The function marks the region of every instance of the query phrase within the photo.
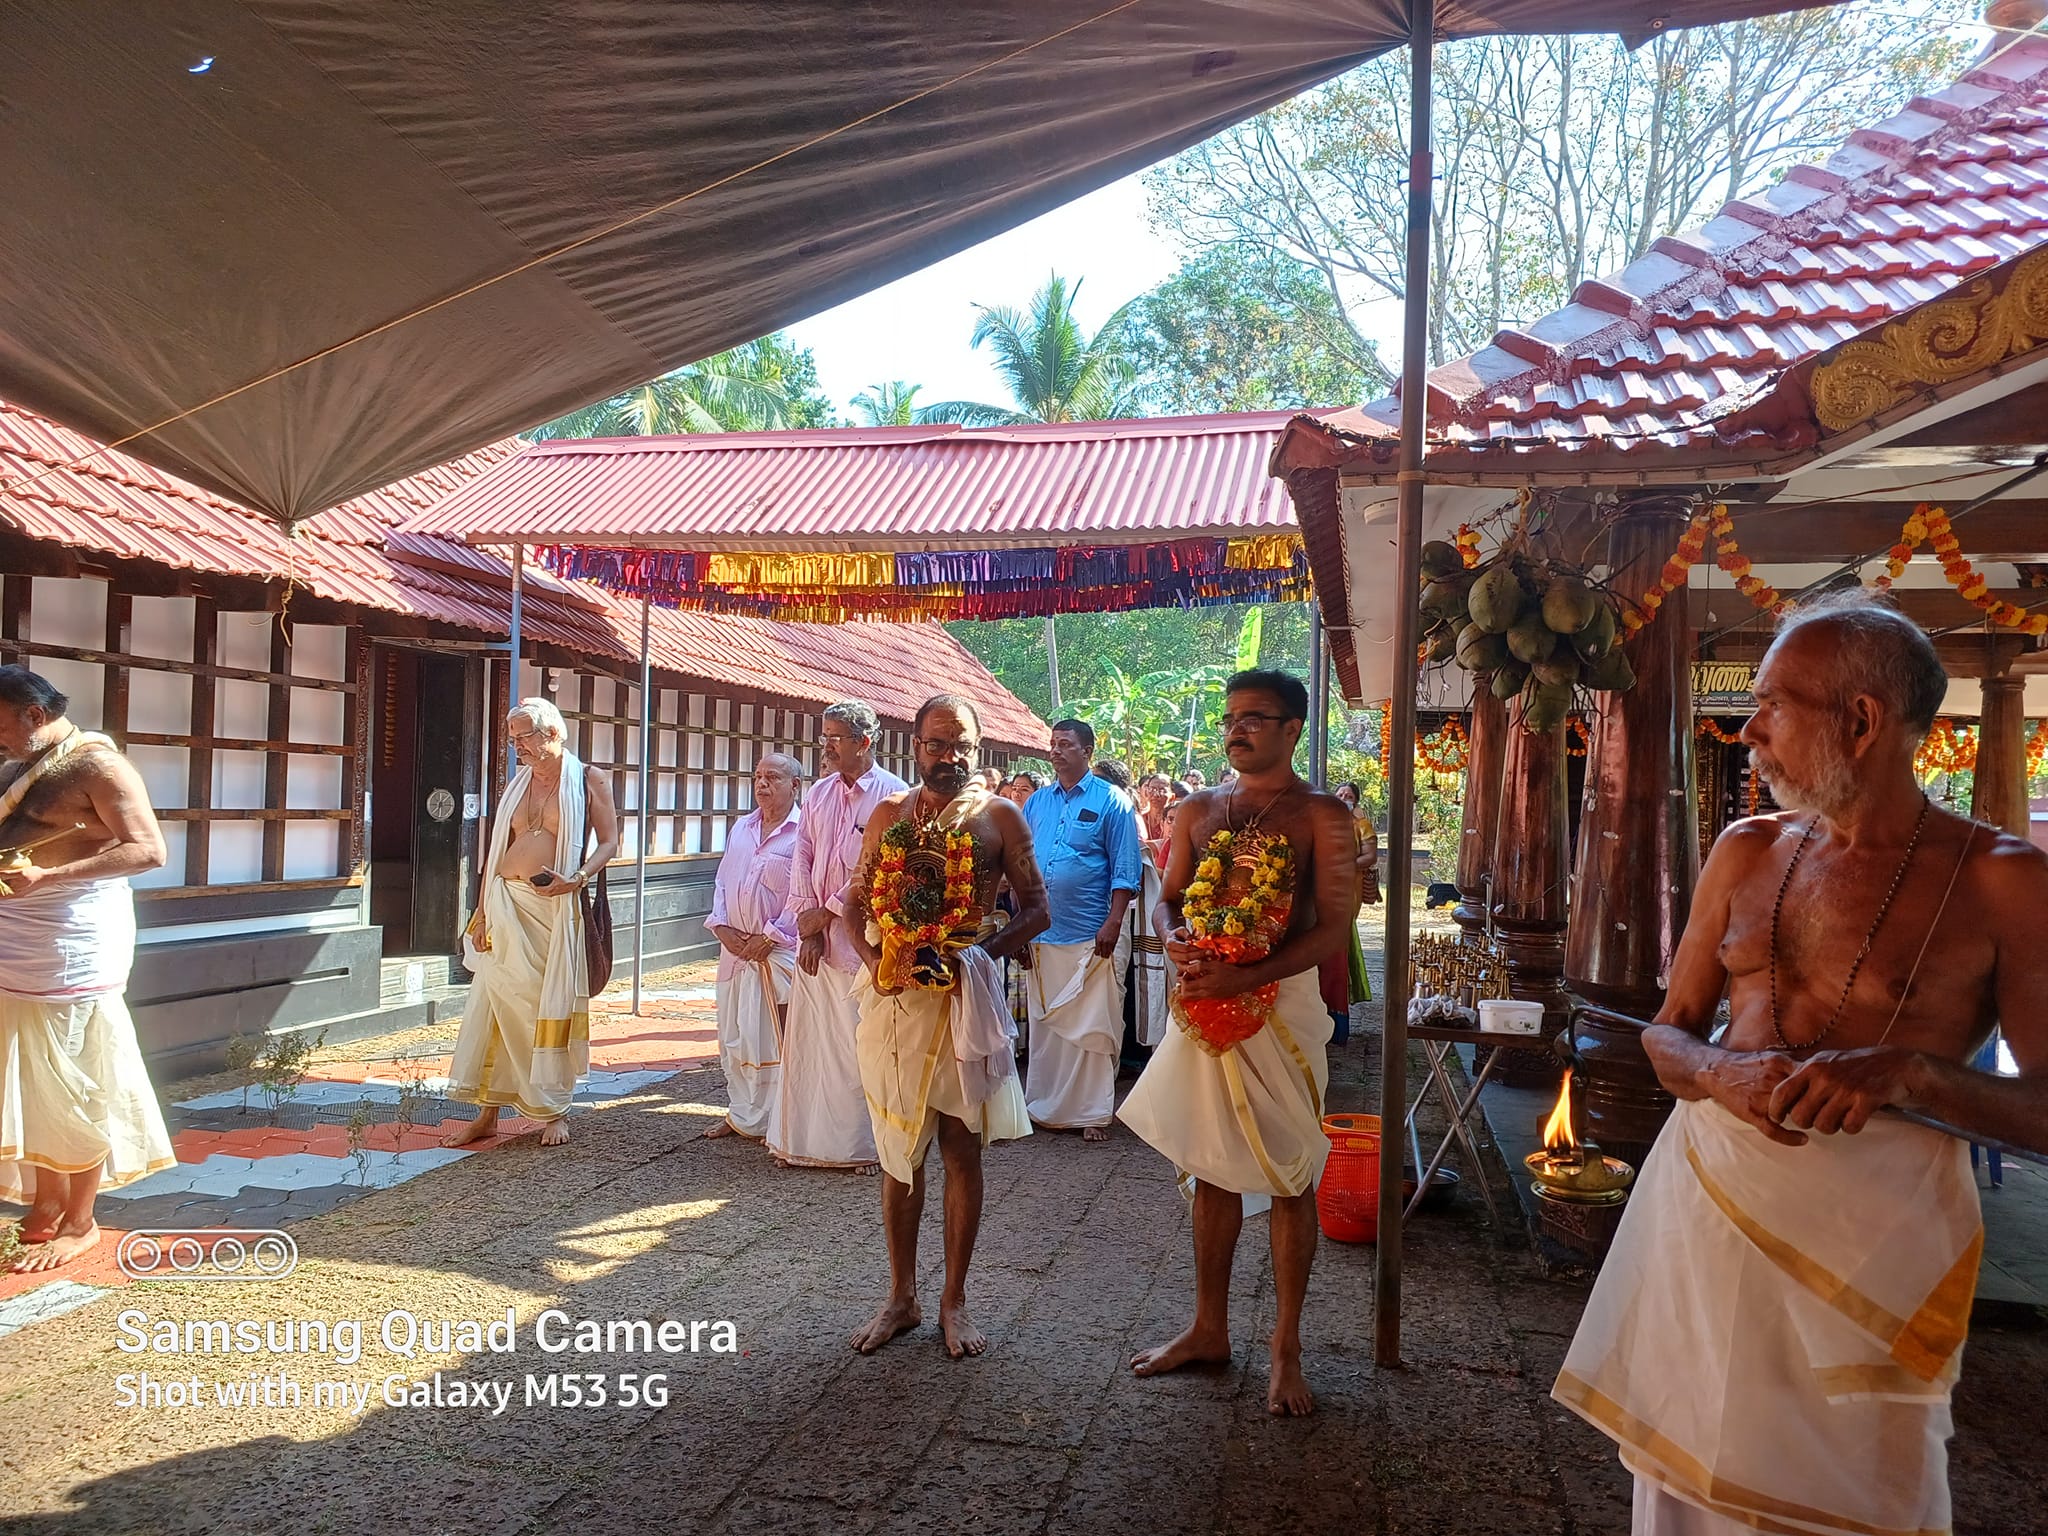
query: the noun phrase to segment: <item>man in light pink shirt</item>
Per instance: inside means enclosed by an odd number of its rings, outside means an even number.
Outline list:
[[[847,887],[856,872],[867,822],[882,801],[908,788],[900,778],[874,764],[877,713],[866,703],[850,700],[825,709],[821,726],[822,776],[805,797],[796,837],[786,914],[799,935],[797,970],[790,989],[781,1060],[781,1085],[767,1122],[766,1137],[771,1152],[782,1162],[807,1166],[873,1168],[877,1158],[854,1045],[860,1010],[852,991],[862,965],[844,918]]]
[[[795,800],[801,764],[785,753],[769,753],[760,760],[753,775],[755,809],[732,826],[717,870],[712,907],[705,925],[721,943],[716,1004],[721,1063],[728,1091],[728,1116],[704,1134],[707,1138],[734,1134],[761,1139],[780,1086],[780,1015],[795,971],[796,923],[786,912],[799,817]]]

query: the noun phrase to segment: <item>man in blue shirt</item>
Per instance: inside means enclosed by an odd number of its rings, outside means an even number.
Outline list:
[[[1048,894],[1053,924],[1031,947],[1032,963],[1029,984],[1029,1058],[1025,1094],[1033,1122],[1050,1129],[1079,1129],[1086,1141],[1106,1141],[1115,1106],[1114,1084],[1122,1040],[1125,976],[1129,962],[1128,907],[1141,887],[1141,836],[1133,803],[1122,791],[1090,771],[1096,735],[1084,721],[1066,718],[1053,725],[1049,755],[1057,777],[1027,800],[1025,813]]]

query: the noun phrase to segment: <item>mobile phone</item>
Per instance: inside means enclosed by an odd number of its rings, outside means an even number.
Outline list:
[[[553,884],[557,878],[551,871],[543,870],[530,877],[529,882],[535,889],[544,889]]]

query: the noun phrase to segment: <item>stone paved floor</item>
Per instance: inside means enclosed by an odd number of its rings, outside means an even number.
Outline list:
[[[1537,1278],[1527,1256],[1464,1207],[1409,1228],[1404,1373],[1371,1366],[1371,1249],[1322,1243],[1310,1296],[1306,1365],[1323,1411],[1305,1423],[1267,1419],[1262,1338],[1273,1308],[1263,1220],[1248,1222],[1234,1287],[1237,1355],[1229,1369],[1141,1383],[1127,1373],[1130,1351],[1175,1329],[1192,1295],[1187,1215],[1162,1160],[1124,1134],[1104,1148],[1049,1134],[993,1150],[972,1303],[994,1346],[979,1362],[946,1361],[930,1326],[863,1360],[845,1344],[884,1281],[874,1181],[853,1175],[779,1170],[753,1144],[693,1139],[719,1113],[719,1075],[701,1067],[582,1116],[566,1153],[518,1140],[295,1224],[301,1267],[283,1283],[132,1285],[0,1340],[0,1527],[9,1532],[477,1532],[1016,1533],[1565,1533],[1616,1536],[1627,1529],[1627,1487],[1604,1442],[1544,1396],[1584,1294]],[[1958,1406],[1957,1529],[2000,1536],[2043,1530],[2034,1424],[2048,1332],[2000,1328],[1973,1341]],[[145,1308],[152,1319],[368,1319],[363,1357],[135,1355],[117,1349],[119,1308]],[[531,1319],[551,1305],[577,1318],[731,1319],[740,1354],[551,1356],[536,1348]],[[367,1389],[366,1412],[320,1407],[117,1407],[117,1377],[146,1370],[156,1378],[242,1379],[267,1372]],[[377,1323],[398,1308],[424,1319],[501,1317],[520,1314],[515,1353],[395,1358],[377,1340]],[[665,1406],[526,1407],[527,1373],[664,1372]],[[509,1410],[380,1406],[384,1380],[429,1381],[509,1382]],[[1374,1090],[1369,1040],[1334,1053],[1332,1108],[1364,1107]],[[936,1286],[935,1209],[927,1218],[927,1288]]]

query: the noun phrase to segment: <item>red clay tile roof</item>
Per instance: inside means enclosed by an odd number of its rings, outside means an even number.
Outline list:
[[[2048,241],[2048,39],[2030,38],[1876,126],[1855,132],[1824,167],[1796,166],[1763,197],[1729,203],[1704,227],[1665,239],[1620,273],[1579,286],[1572,303],[1521,330],[1502,330],[1489,347],[1431,372],[1430,462],[1443,472],[1514,470],[1544,459],[1616,454],[1655,458],[1660,450],[1734,446],[1754,425],[1722,423],[1763,396],[1787,369]],[[1399,403],[1392,398],[1319,418],[1321,425],[1363,440],[1354,459],[1391,460]]]
[[[815,548],[822,537],[845,549],[1107,545],[1195,536],[1245,536],[1292,531],[1293,517],[1284,488],[1267,474],[1267,461],[1289,412],[1261,412],[1124,421],[1042,424],[970,429],[955,425],[543,442],[407,524],[412,531],[498,543],[521,541],[606,547],[679,547],[697,550]]]
[[[120,453],[9,402],[0,401],[0,521],[33,538],[110,556],[205,573],[269,581],[291,580],[316,597],[502,637],[509,631],[509,566],[498,553],[394,529],[520,450],[517,438],[486,447],[304,521],[288,539],[273,520]],[[938,691],[961,692],[985,704],[984,734],[998,744],[1042,750],[1047,727],[938,624],[816,626],[653,610],[650,645],[658,668],[715,684],[756,689],[821,705],[849,697],[866,699],[888,718],[909,719],[925,698]],[[526,636],[594,656],[636,660],[640,612],[592,585],[562,582],[529,565],[522,623]]]

